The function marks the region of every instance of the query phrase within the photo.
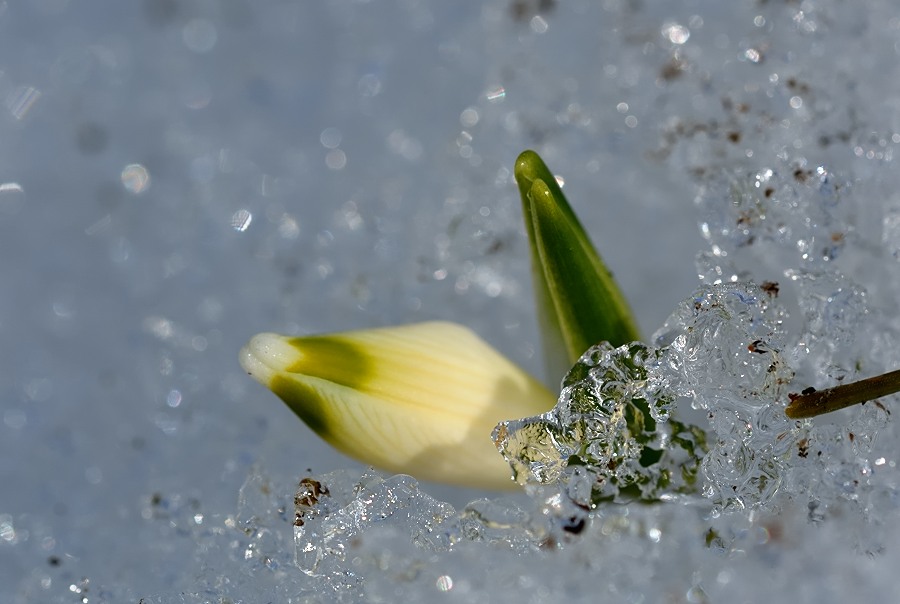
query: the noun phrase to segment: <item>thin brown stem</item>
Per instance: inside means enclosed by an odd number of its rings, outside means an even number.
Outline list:
[[[900,391],[900,369],[892,372],[851,383],[834,387],[819,391],[805,391],[801,395],[789,394],[790,402],[785,411],[788,417],[795,419],[808,418],[839,410],[857,404],[861,404]]]

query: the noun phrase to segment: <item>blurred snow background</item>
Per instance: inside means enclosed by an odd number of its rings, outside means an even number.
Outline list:
[[[648,337],[698,284],[698,273],[786,281],[785,270],[840,270],[868,293],[866,306],[836,328],[870,335],[795,361],[809,384],[854,366],[868,374],[900,365],[896,319],[900,242],[900,186],[891,160],[900,139],[900,12],[892,2],[802,1],[672,2],[499,0],[482,3],[394,2],[20,0],[0,3],[0,380],[0,601],[12,602],[184,602],[317,601],[343,595],[318,593],[310,579],[292,566],[291,511],[270,498],[292,493],[300,476],[361,467],[326,447],[273,396],[242,373],[236,359],[239,348],[256,332],[310,333],[439,318],[467,323],[512,358],[537,374],[541,366],[529,284],[527,251],[511,169],[518,151],[534,147],[565,181],[565,190],[631,302]],[[818,527],[812,510],[786,510],[777,525],[751,511],[711,520],[689,507],[644,513],[639,528],[620,509],[564,555],[523,558],[473,543],[444,558],[417,559],[395,533],[362,543],[357,568],[383,571],[363,595],[374,602],[432,593],[465,601],[594,600],[602,588],[611,601],[806,601],[883,600],[896,589],[890,544],[898,502],[891,473],[869,513]],[[790,231],[732,204],[729,187],[773,168],[778,188],[803,182],[824,165],[847,203]],[[460,508],[478,495],[424,484],[427,494]],[[882,463],[893,469],[900,447],[883,437]],[[492,577],[483,566],[488,557],[500,570]],[[793,209],[810,206],[801,191]]]

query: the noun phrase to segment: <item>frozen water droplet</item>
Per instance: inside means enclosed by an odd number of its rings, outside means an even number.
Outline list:
[[[15,214],[19,211],[24,204],[25,198],[25,193],[23,187],[17,182],[0,183],[0,214],[6,214],[10,215]]]
[[[140,164],[129,164],[121,171],[121,182],[130,193],[139,194],[147,190],[150,184],[150,175],[146,168]]]
[[[653,336],[653,343],[667,347],[662,359],[672,375],[680,395],[694,397],[696,406],[706,408],[712,402],[725,397],[742,407],[755,407],[782,393],[792,374],[779,354],[784,344],[782,325],[788,314],[754,283],[739,282],[701,287],[691,298],[684,301]]]
[[[29,111],[33,108],[42,95],[38,89],[30,86],[20,86],[8,95],[6,100],[7,107],[12,115],[18,120],[24,119]]]
[[[832,347],[837,344],[852,342],[863,318],[868,313],[867,296],[866,291],[839,274],[815,271],[792,270],[785,272],[787,276],[799,286],[798,301],[805,320],[804,330],[826,346]]]
[[[0,214],[5,214],[12,215],[17,213],[25,203],[25,191],[19,183],[15,182],[5,182],[0,184]]]
[[[690,37],[690,30],[682,25],[676,23],[672,23],[664,26],[662,30],[662,34],[671,44],[682,45],[687,42]]]
[[[494,103],[502,102],[505,98],[506,94],[505,87],[498,85],[488,89],[485,93],[486,98],[489,102]]]
[[[231,225],[234,230],[238,232],[244,232],[248,229],[252,222],[253,216],[251,212],[245,209],[242,209],[235,212],[232,216],[231,221]]]
[[[764,504],[774,496],[783,481],[783,459],[796,441],[796,431],[784,416],[782,400],[794,373],[779,353],[785,343],[783,323],[787,315],[774,298],[753,283],[737,282],[702,287],[679,306],[653,338],[655,344],[665,347],[661,359],[671,385],[682,396],[690,397],[693,406],[707,411],[715,441],[702,461],[703,494],[725,509],[751,507]]]
[[[326,155],[325,162],[327,167],[335,171],[343,169],[346,165],[347,161],[347,157],[344,151],[340,149],[331,149]]]
[[[698,253],[695,259],[695,265],[699,277],[702,282],[712,284],[719,284],[727,282],[736,282],[740,278],[736,266],[722,254],[716,254],[715,251],[706,251]]]
[[[748,48],[744,53],[745,58],[753,63],[759,63],[762,59],[762,53],[758,50],[754,48]]]
[[[547,21],[540,15],[536,15],[531,19],[530,24],[531,29],[536,33],[541,34],[545,33],[549,30],[549,25]]]
[[[323,130],[320,135],[320,142],[326,149],[335,149],[340,146],[342,139],[342,133],[338,128],[332,127],[328,127]]]
[[[846,244],[848,234],[853,232],[854,217],[851,204],[841,202],[851,188],[849,184],[836,177],[822,165],[814,169],[788,164],[780,169],[767,168],[751,173],[739,171],[713,173],[701,189],[696,199],[702,213],[701,230],[704,237],[721,253],[729,254],[741,248],[764,245],[768,256],[781,252],[799,256],[804,262],[818,264],[833,260],[841,254]]]
[[[704,447],[702,434],[679,422],[668,422],[675,395],[659,368],[662,351],[637,342],[614,348],[606,342],[588,350],[565,378],[561,395],[554,409],[540,416],[501,423],[494,433],[495,442],[513,469],[516,480],[521,484],[564,484],[569,500],[588,509],[603,500],[657,499],[687,488],[696,472],[700,453]]]

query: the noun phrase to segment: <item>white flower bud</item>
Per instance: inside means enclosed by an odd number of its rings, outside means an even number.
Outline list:
[[[403,326],[303,337],[288,337],[275,334],[258,334],[241,350],[240,361],[246,371],[281,398],[309,426],[338,450],[363,462],[391,472],[408,474],[420,479],[481,488],[514,488],[510,468],[492,443],[491,432],[500,421],[542,414],[553,407],[556,398],[544,386],[488,345],[468,328],[448,322],[430,322]]]

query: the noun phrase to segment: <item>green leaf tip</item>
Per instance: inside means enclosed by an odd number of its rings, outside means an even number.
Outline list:
[[[615,346],[641,339],[636,322],[626,300],[562,192],[555,178],[537,153],[527,149],[517,157],[514,172],[522,200],[525,225],[530,243],[532,269],[537,306],[543,341],[545,361],[550,379],[561,379],[586,349],[602,341],[607,341]]]

